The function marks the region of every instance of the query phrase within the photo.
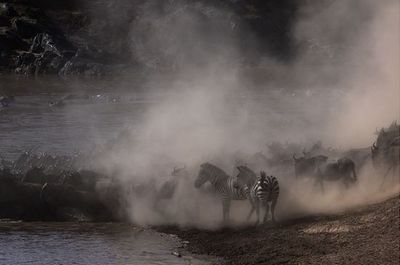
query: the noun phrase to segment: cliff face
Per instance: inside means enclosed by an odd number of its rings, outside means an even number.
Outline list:
[[[220,54],[234,62],[253,63],[263,56],[272,56],[280,60],[290,60],[295,54],[291,31],[299,4],[297,0],[271,1],[258,1],[230,0],[210,1],[206,0],[190,1],[182,0],[176,1],[144,0],[130,1],[125,0],[111,1],[31,1],[15,0],[0,4],[0,70],[26,74],[91,75],[103,75],[122,68],[141,67],[156,69],[172,69],[188,63],[203,64],[209,60],[208,56]]]

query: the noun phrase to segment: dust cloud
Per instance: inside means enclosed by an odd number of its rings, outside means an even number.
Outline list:
[[[126,133],[98,162],[98,167],[125,183],[127,207],[131,220],[139,224],[168,224],[191,225],[211,228],[219,226],[222,215],[219,200],[205,190],[195,190],[193,183],[201,163],[208,161],[221,167],[230,175],[236,175],[235,165],[246,156],[262,151],[267,157],[266,144],[274,142],[296,142],[305,147],[320,140],[326,145],[341,149],[368,147],[375,140],[374,130],[399,119],[399,1],[327,1],[319,5],[302,4],[293,31],[298,52],[293,61],[281,63],[267,56],[251,67],[243,66],[240,39],[249,35],[239,30],[232,30],[238,21],[230,10],[197,3],[178,1],[162,14],[157,9],[134,22],[129,32],[133,37],[140,36],[140,40],[132,39],[131,50],[150,67],[172,67],[175,71],[150,75],[152,89],[162,93],[162,99],[148,110],[138,129]],[[278,219],[312,213],[338,212],[353,206],[373,202],[400,191],[398,186],[384,193],[377,191],[381,180],[369,163],[359,171],[359,184],[347,190],[328,184],[324,195],[308,180],[294,180],[293,165],[288,163],[282,171],[273,170],[281,184],[282,193],[277,206]],[[174,166],[185,166],[189,176],[179,184],[171,199],[156,201],[155,191],[167,180],[172,179],[171,172]],[[233,220],[238,223],[243,222],[248,210],[247,202],[232,202]],[[253,70],[270,74],[268,81],[250,81],[246,73]],[[269,171],[266,164],[254,169]]]

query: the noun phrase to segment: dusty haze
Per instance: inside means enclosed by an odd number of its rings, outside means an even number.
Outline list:
[[[154,177],[156,186],[168,179],[173,167],[186,165],[193,180],[197,175],[199,164],[208,161],[219,166],[229,174],[236,174],[234,165],[238,156],[266,150],[266,144],[273,142],[296,142],[305,145],[321,140],[324,145],[342,149],[368,147],[375,140],[374,129],[386,126],[395,120],[400,121],[399,93],[399,2],[395,0],[375,1],[333,1],[317,9],[310,5],[302,6],[293,33],[299,46],[295,61],[282,63],[266,56],[254,67],[254,71],[272,73],[281,80],[250,81],[243,68],[241,50],[238,46],[238,39],[242,37],[239,30],[235,35],[224,34],[236,22],[230,11],[180,2],[174,8],[179,15],[159,17],[158,13],[150,14],[126,31],[134,36],[139,32],[145,32],[143,43],[132,42],[132,52],[143,56],[145,60],[160,65],[169,63],[157,61],[158,55],[164,53],[174,58],[175,73],[166,79],[159,76],[150,76],[152,88],[162,90],[164,96],[160,103],[149,109],[139,129],[131,132],[113,147],[105,158],[101,159],[99,166],[124,181],[143,183]],[[289,170],[276,175],[281,183],[282,193],[277,208],[278,219],[308,213],[340,211],[348,207],[378,200],[399,191],[398,185],[384,193],[378,191],[380,180],[371,166],[367,166],[359,172],[360,181],[357,186],[343,193],[333,184],[324,196],[312,188],[312,184],[305,181],[295,182]],[[141,224],[156,224],[169,223],[207,227],[217,227],[221,218],[221,205],[213,198],[194,189],[193,181],[181,184],[173,199],[162,203],[163,212],[155,209],[152,193],[140,198],[127,192],[128,207],[132,221]],[[242,222],[248,210],[245,202],[233,202],[232,209],[236,222]],[[205,22],[192,12],[197,8],[206,8],[210,14],[217,14]],[[218,38],[218,45],[209,45],[209,38]]]

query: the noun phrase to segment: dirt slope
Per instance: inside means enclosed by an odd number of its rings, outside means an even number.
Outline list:
[[[400,264],[400,218],[399,214],[400,200],[398,196],[384,202],[368,206],[338,215],[319,217],[311,217],[289,221],[280,224],[276,227],[269,226],[234,229],[224,229],[216,231],[207,231],[194,229],[186,230],[181,230],[174,228],[163,228],[163,232],[175,233],[185,240],[191,241],[187,250],[200,254],[206,254],[218,256],[224,258],[227,264],[243,265],[252,264]]]

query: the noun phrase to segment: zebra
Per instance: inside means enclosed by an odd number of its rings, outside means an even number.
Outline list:
[[[201,164],[199,172],[194,184],[195,188],[200,188],[205,182],[210,182],[216,193],[221,197],[223,213],[223,221],[225,222],[229,220],[230,208],[231,200],[244,200],[248,199],[248,195],[249,193],[244,185],[238,185],[237,179],[226,174],[223,170],[212,164],[208,162]]]
[[[275,208],[278,200],[279,194],[279,184],[275,176],[266,176],[266,173],[263,171],[260,172],[260,178],[257,178],[256,174],[252,170],[245,166],[240,166],[236,168],[239,170],[239,174],[237,176],[239,186],[244,186],[245,191],[251,205],[251,210],[246,219],[249,220],[253,213],[255,209],[256,211],[257,219],[256,224],[260,223],[259,222],[260,216],[260,206],[263,206],[265,209],[265,213],[263,221],[266,224],[269,211],[269,203],[271,203],[271,210],[272,222],[276,224],[275,215]]]

